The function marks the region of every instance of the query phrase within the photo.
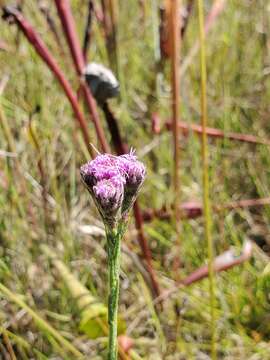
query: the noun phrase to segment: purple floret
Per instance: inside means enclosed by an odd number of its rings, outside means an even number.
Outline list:
[[[112,177],[114,178],[101,180],[93,188],[93,195],[98,208],[102,216],[105,223],[107,224],[114,225],[115,221],[117,220],[118,214],[121,208],[123,200],[124,189],[124,185],[121,177]]]
[[[120,174],[116,166],[117,161],[115,156],[107,154],[103,155],[98,155],[94,160],[90,161],[81,167],[81,175],[86,185],[91,187],[97,184],[98,181],[105,179],[109,179]]]
[[[143,163],[137,160],[137,157],[132,152],[129,154],[122,155],[118,157],[118,165],[122,173],[125,178],[126,182],[124,190],[124,198],[122,208],[122,215],[126,215],[131,207],[135,201],[139,191],[144,181],[146,174],[146,169]]]
[[[105,179],[98,182],[93,188],[93,192],[95,195],[100,204],[101,204],[102,208],[106,208],[109,204],[113,209],[117,208],[119,201],[122,201],[123,191],[123,182],[116,180],[112,179],[108,180]]]
[[[118,157],[118,165],[122,172],[126,180],[127,184],[127,185],[140,186],[144,180],[146,175],[146,169],[143,163],[137,160],[136,156],[132,153],[128,154],[122,155]]]

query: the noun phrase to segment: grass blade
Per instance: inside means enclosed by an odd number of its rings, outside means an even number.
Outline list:
[[[207,83],[206,62],[205,41],[204,15],[203,0],[198,0],[199,29],[200,39],[200,59],[201,81],[201,115],[202,137],[202,154],[203,188],[203,198],[204,220],[205,237],[207,242],[209,274],[209,290],[210,296],[211,318],[211,355],[213,360],[217,359],[216,346],[216,331],[215,308],[215,285],[214,254],[212,232],[211,234],[212,228],[210,199],[209,190],[209,161],[207,137],[206,131],[207,121],[207,95],[206,91]]]

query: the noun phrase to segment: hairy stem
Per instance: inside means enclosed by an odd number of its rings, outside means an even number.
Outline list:
[[[108,311],[109,335],[108,360],[117,360],[118,356],[117,331],[118,306],[120,285],[120,281],[119,277],[120,271],[121,244],[121,240],[123,236],[125,229],[125,225],[121,224],[115,229],[108,229],[107,232],[108,257],[109,267],[109,288]]]

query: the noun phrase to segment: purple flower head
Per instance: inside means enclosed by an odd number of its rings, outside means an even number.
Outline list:
[[[137,159],[133,152],[132,153],[119,156],[114,156],[109,154],[99,155],[93,160],[82,166],[80,170],[82,179],[93,198],[97,206],[105,224],[114,225],[121,217],[124,218],[133,204],[140,188],[144,180],[146,172],[145,166],[140,162]]]

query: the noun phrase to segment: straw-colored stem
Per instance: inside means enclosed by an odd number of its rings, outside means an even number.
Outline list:
[[[215,311],[215,286],[214,263],[214,258],[213,241],[211,231],[212,231],[211,210],[209,191],[209,168],[208,147],[206,130],[207,122],[207,96],[206,92],[207,80],[206,66],[205,41],[204,19],[203,0],[198,0],[199,27],[200,37],[200,59],[201,81],[201,115],[202,137],[202,151],[203,173],[203,198],[204,216],[205,236],[207,243],[209,263],[209,288],[210,296],[211,318],[211,356],[213,360],[217,359],[216,350],[216,334]]]

